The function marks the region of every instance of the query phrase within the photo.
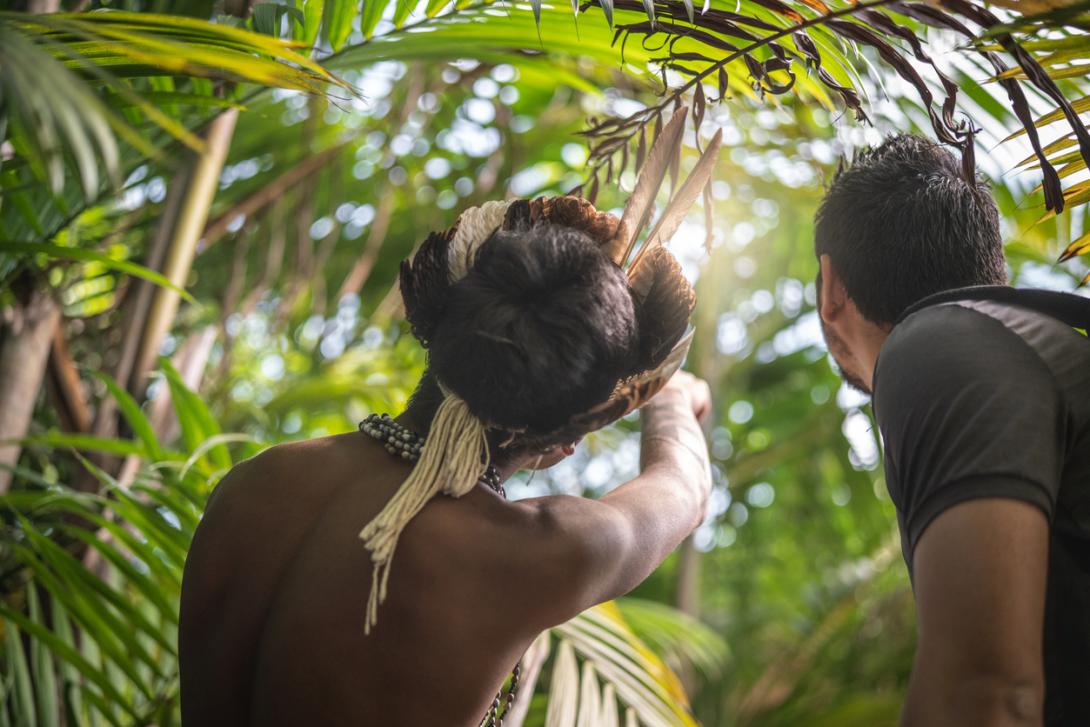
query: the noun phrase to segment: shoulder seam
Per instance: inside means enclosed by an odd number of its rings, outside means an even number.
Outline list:
[[[935,311],[945,308],[952,308],[970,313],[988,320],[1019,342],[1020,346],[1030,351],[1034,359],[1047,375],[1054,395],[1060,403],[1065,421],[1070,421],[1070,408],[1051,368],[1036,349],[1020,334],[1010,328],[999,319],[983,311],[968,306],[960,305],[958,301],[942,303],[915,311],[897,325],[902,326],[908,323],[911,319],[928,311]],[[877,381],[877,375],[882,361],[881,350],[872,377],[872,381]],[[872,407],[875,407],[875,398],[876,387],[872,387]],[[895,327],[889,336],[895,331]]]

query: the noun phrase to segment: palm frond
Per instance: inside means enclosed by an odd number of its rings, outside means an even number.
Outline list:
[[[637,637],[627,625],[616,604],[606,603],[595,607],[553,630],[560,643],[553,678],[560,692],[550,690],[550,698],[558,698],[562,703],[557,709],[558,719],[578,712],[580,703],[591,687],[579,688],[577,674],[573,676],[572,665],[577,655],[580,662],[593,666],[590,679],[584,671],[584,681],[599,682],[610,685],[620,702],[635,713],[641,723],[653,727],[696,726],[688,710],[688,701],[679,679],[661,659]],[[596,696],[591,711],[598,711],[601,706]],[[565,721],[558,721],[554,724],[572,724]]]
[[[139,157],[158,157],[163,143],[158,134],[198,150],[203,144],[190,128],[207,119],[207,110],[238,105],[220,96],[214,81],[260,85],[322,94],[329,86],[349,88],[308,57],[296,51],[293,43],[237,28],[189,18],[117,11],[40,15],[0,12],[0,143],[11,154],[0,175],[0,192],[9,206],[0,207],[0,234],[16,241],[39,239],[46,230],[50,209],[64,213],[101,193],[103,175],[116,190],[125,170],[126,147]],[[174,114],[159,108],[167,100]],[[75,171],[75,184],[69,182],[69,170]]]

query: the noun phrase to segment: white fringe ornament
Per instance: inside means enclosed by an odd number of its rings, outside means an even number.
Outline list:
[[[487,468],[489,456],[485,425],[471,413],[465,402],[455,394],[446,391],[446,396],[436,413],[419,459],[408,477],[378,515],[358,534],[371,554],[373,565],[372,584],[365,620],[365,633],[369,634],[377,619],[378,606],[386,599],[390,569],[399,538],[405,527],[434,496],[441,493],[456,498],[462,497],[473,489]]]
[[[482,244],[503,224],[510,202],[503,200],[485,202],[481,206],[468,208],[459,216],[455,233],[448,247],[448,258],[451,281],[458,281],[465,277],[472,267],[476,253]]]
[[[440,493],[457,498],[471,491],[487,468],[489,457],[485,425],[471,413],[462,399],[444,389],[446,397],[436,413],[419,459],[409,476],[379,514],[358,534],[371,554],[373,563],[372,585],[365,618],[365,634],[376,624],[378,607],[386,600],[390,570],[399,537],[406,526],[435,495]],[[464,278],[472,267],[479,247],[503,224],[510,202],[501,200],[488,202],[466,210],[459,216],[455,232],[448,249],[449,276],[452,282]]]

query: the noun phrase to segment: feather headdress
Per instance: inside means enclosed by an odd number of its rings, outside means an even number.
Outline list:
[[[400,283],[408,320],[416,337],[427,348],[446,304],[448,290],[472,270],[478,249],[499,229],[522,232],[542,223],[573,228],[598,243],[608,259],[626,271],[639,331],[639,349],[634,370],[616,382],[610,397],[548,432],[524,428],[511,433],[521,446],[544,447],[575,440],[622,417],[649,401],[681,366],[690,344],[689,319],[696,298],[676,259],[662,246],[674,233],[711,176],[722,137],[718,132],[638,250],[637,242],[653,211],[654,201],[667,171],[679,153],[687,109],[680,109],[662,131],[649,154],[621,218],[595,210],[590,202],[574,196],[491,202],[465,211],[451,229],[429,235],[412,260],[402,263]],[[411,519],[438,493],[460,498],[473,489],[489,464],[488,423],[477,417],[459,395],[440,384],[445,397],[432,423],[428,437],[413,471],[380,513],[359,533],[374,562],[373,580],[365,627],[368,632],[377,619],[377,609],[386,596],[391,563],[400,534]]]

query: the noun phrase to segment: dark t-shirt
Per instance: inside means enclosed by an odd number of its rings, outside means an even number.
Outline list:
[[[904,555],[911,574],[913,552],[924,530],[940,513],[963,501],[987,497],[1015,498],[1034,504],[1048,516],[1051,534],[1045,624],[1046,724],[1051,725],[1090,725],[1090,340],[1064,322],[1025,307],[989,300],[964,300],[923,307],[897,324],[882,348],[874,375],[874,410],[885,444],[885,472],[890,495],[897,509]]]

